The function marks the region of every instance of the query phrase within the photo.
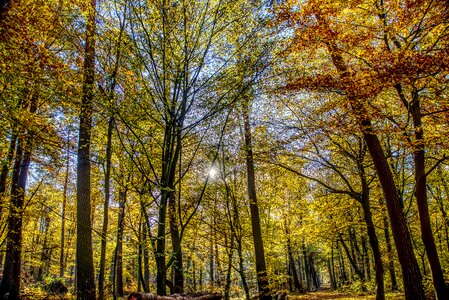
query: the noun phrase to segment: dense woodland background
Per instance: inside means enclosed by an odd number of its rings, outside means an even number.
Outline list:
[[[301,293],[325,286],[345,292],[376,294],[376,299],[385,299],[385,293],[400,291],[408,299],[443,298],[449,295],[449,170],[448,159],[449,3],[442,0],[289,0],[285,1],[199,0],[1,0],[0,5],[0,243],[1,297],[39,299],[66,287],[76,299],[116,299],[136,290],[162,295],[198,291],[222,292],[225,299],[258,297],[265,300],[280,292]]]

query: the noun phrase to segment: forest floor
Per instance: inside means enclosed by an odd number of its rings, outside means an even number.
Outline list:
[[[333,291],[330,289],[322,289],[320,290],[299,295],[289,295],[288,298],[290,300],[314,300],[335,299],[344,300],[365,299],[375,299],[375,295],[357,295],[345,294]],[[391,300],[395,300],[404,299],[404,295],[399,293],[386,293],[386,299]]]

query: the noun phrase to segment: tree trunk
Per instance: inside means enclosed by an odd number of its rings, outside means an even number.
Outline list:
[[[65,247],[65,235],[66,213],[66,209],[67,199],[68,187],[70,167],[70,133],[68,133],[67,140],[67,148],[66,169],[64,182],[63,193],[63,198],[61,216],[61,233],[60,235],[61,239],[60,243],[59,266],[59,277],[62,278],[64,277],[65,269],[64,251]]]
[[[48,209],[44,209],[45,213],[44,224],[43,222],[44,237],[41,254],[40,261],[40,263],[37,275],[37,281],[42,282],[44,278],[43,275],[47,273],[48,271],[49,266],[51,258],[50,254],[50,250],[48,244],[48,238],[50,222],[51,220],[48,214],[50,214],[49,213]]]
[[[304,290],[299,280],[296,268],[295,262],[293,256],[293,252],[291,244],[290,235],[290,230],[288,224],[287,218],[284,218],[284,222],[285,230],[287,238],[287,246],[289,269],[290,269],[293,280],[293,284],[297,292],[304,292]]]
[[[411,299],[416,300],[425,299],[421,273],[415,256],[413,250],[410,234],[406,224],[405,216],[402,211],[397,189],[394,179],[378,137],[375,132],[371,121],[370,116],[363,103],[355,94],[356,87],[352,81],[350,74],[346,66],[340,50],[334,42],[328,40],[327,45],[333,63],[339,74],[341,80],[348,84],[347,98],[362,133],[379,178],[386,201],[387,207],[397,251],[402,270],[405,293],[406,299]],[[321,16],[317,15],[320,24],[329,30],[325,20]]]
[[[422,120],[422,116],[418,92],[414,90],[412,102],[410,102],[409,109],[411,113],[414,125],[415,139],[414,163],[415,165],[415,192],[420,220],[421,233],[422,239],[430,266],[433,282],[437,297],[437,299],[444,299],[449,293],[449,291],[445,281],[440,262],[431,226],[429,211],[428,206],[425,161],[425,153],[424,136]]]
[[[348,258],[351,265],[356,274],[359,278],[361,281],[365,281],[364,274],[360,269],[357,263],[356,259],[353,255],[352,256],[348,247],[341,236],[340,237],[340,242],[342,245]]]
[[[177,216],[176,201],[174,192],[172,192],[169,198],[169,222],[171,237],[173,253],[174,258],[172,266],[174,272],[173,289],[172,293],[184,293],[184,283],[183,266],[182,253],[181,240],[179,230],[179,222]]]
[[[114,267],[114,297],[123,297],[124,293],[123,288],[123,259],[122,254],[123,240],[124,222],[126,205],[126,201],[127,191],[125,186],[124,191],[119,191],[119,201],[120,208],[119,206],[118,224],[117,239],[115,252]]]
[[[305,278],[307,291],[310,291],[312,286],[310,272],[308,259],[306,246],[303,237],[302,246],[302,250],[304,270],[304,276]]]
[[[447,250],[449,253],[449,219],[446,211],[444,207],[443,199],[439,197],[438,204],[443,217],[445,227],[446,243]],[[449,188],[445,180],[440,166],[437,168],[438,176],[443,186],[443,189],[446,196],[446,200],[449,196]]]
[[[231,282],[232,269],[232,265],[234,250],[233,245],[234,247],[234,242],[233,240],[234,238],[231,234],[229,245],[228,245],[227,241],[225,242],[228,247],[228,261],[226,273],[226,280],[224,288],[224,300],[229,300],[230,298],[230,291],[232,280]],[[226,237],[226,240],[229,238]]]
[[[24,205],[26,186],[31,159],[32,136],[32,132],[28,130],[23,138],[17,138],[16,155],[12,174],[10,200],[10,210],[8,218],[8,231],[6,235],[6,246],[5,261],[2,280],[0,286],[0,299],[9,293],[8,299],[18,299],[20,291],[21,257],[22,247],[22,226]],[[38,97],[37,91],[33,91],[30,102],[24,102],[24,110],[29,103],[29,112],[32,114],[36,113]]]
[[[238,272],[240,276],[242,285],[244,290],[245,296],[245,300],[250,300],[250,296],[248,283],[247,283],[245,274],[244,261],[242,247],[241,241],[237,241],[237,250],[239,261],[239,267]]]
[[[248,192],[252,230],[256,263],[257,280],[259,291],[259,298],[262,300],[267,300],[271,299],[266,269],[264,250],[261,228],[258,203],[257,202],[255,177],[254,162],[253,158],[252,141],[248,99],[246,98],[241,101],[244,126],[244,139],[245,147],[244,147],[246,159]]]
[[[90,0],[86,31],[84,69],[83,96],[81,106],[79,132],[79,137],[77,163],[77,232],[76,255],[77,300],[96,300],[93,260],[92,241],[91,201],[91,186],[90,177],[91,173],[90,154],[91,133],[92,121],[92,104],[94,95],[95,73],[95,42],[96,20],[96,0]]]
[[[147,226],[146,219],[143,223],[143,234],[142,238],[143,254],[143,261],[144,275],[143,277],[145,284],[144,286],[146,286],[148,290],[147,292],[149,292],[150,273],[149,266],[149,256],[147,240]]]
[[[8,153],[5,161],[3,162],[0,177],[0,223],[3,217],[3,209],[5,205],[6,207],[6,185],[8,176],[10,172],[11,163],[12,163],[14,156],[14,152],[16,145],[17,136],[13,132],[11,135],[9,148],[8,149]],[[0,266],[1,264],[2,263],[0,259]]]
[[[112,136],[114,125],[114,117],[109,117],[107,134],[106,157],[105,184],[104,186],[105,190],[105,198],[103,210],[103,223],[101,236],[100,257],[99,275],[98,282],[98,296],[100,300],[105,298],[104,292],[105,270],[106,255],[107,237],[108,224],[109,218],[108,219],[110,196],[110,188],[111,166],[112,144]]]
[[[362,185],[361,202],[363,211],[364,219],[367,229],[368,236],[370,245],[373,252],[374,260],[375,275],[377,287],[376,299],[381,300],[385,299],[384,276],[384,271],[378,239],[375,230],[375,226],[372,219],[372,215],[370,205],[369,189],[364,170],[363,166],[359,166],[361,173],[361,181]]]
[[[20,275],[21,263],[22,241],[22,221],[26,183],[27,179],[31,153],[28,144],[23,140],[19,138],[17,146],[15,163],[12,178],[11,198],[10,207],[10,214],[8,218],[8,230],[6,238],[7,242],[5,257],[5,261],[2,281],[0,287],[0,296],[3,297],[9,292],[8,299],[18,299],[20,290]]]

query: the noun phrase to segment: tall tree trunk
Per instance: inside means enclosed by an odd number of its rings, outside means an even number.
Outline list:
[[[341,236],[340,237],[340,242],[342,245],[344,249],[350,263],[357,276],[361,281],[365,281],[364,274],[360,269],[358,264],[357,263],[356,258],[353,254],[352,256],[350,250],[348,247]]]
[[[245,274],[244,261],[241,241],[237,241],[237,250],[239,262],[239,267],[238,272],[240,276],[242,285],[244,290],[245,296],[245,300],[250,300],[249,286],[248,285]]]
[[[8,299],[18,299],[20,291],[21,257],[22,247],[22,226],[24,205],[26,186],[31,159],[32,135],[32,131],[27,131],[22,138],[18,138],[15,153],[16,155],[12,174],[9,212],[8,221],[8,231],[6,237],[6,246],[5,261],[2,280],[0,286],[0,298],[9,293]],[[32,115],[37,112],[38,91],[32,92],[30,101],[24,101],[23,109],[27,109],[29,104],[29,111]]]
[[[433,282],[437,297],[437,299],[445,299],[449,294],[449,290],[446,284],[440,262],[431,226],[428,204],[427,193],[427,183],[425,164],[425,153],[424,136],[419,95],[418,91],[414,90],[413,93],[413,98],[409,106],[413,121],[415,136],[414,162],[415,166],[415,192],[420,220],[421,233],[422,239],[430,266]]]
[[[9,292],[8,299],[18,299],[20,290],[20,275],[21,263],[22,241],[22,220],[24,205],[24,201],[26,184],[30,162],[30,151],[27,144],[23,139],[19,139],[17,146],[15,163],[12,178],[11,198],[10,207],[10,214],[8,218],[8,232],[6,237],[7,241],[3,278],[0,287],[0,296],[3,297]]]
[[[66,167],[64,183],[63,192],[63,196],[61,216],[61,227],[60,242],[59,265],[59,277],[62,278],[64,277],[65,269],[64,251],[65,247],[65,236],[66,214],[66,209],[67,199],[68,187],[70,167],[70,133],[68,133],[67,138],[67,150]]]
[[[369,188],[368,183],[366,179],[365,172],[363,166],[359,166],[361,173],[361,180],[362,186],[361,201],[363,212],[364,219],[367,229],[369,240],[370,245],[373,252],[374,260],[375,275],[377,287],[376,299],[381,300],[385,299],[384,275],[384,271],[378,239],[376,234],[370,206]]]
[[[228,236],[225,236],[226,241],[225,242],[228,247],[228,261],[226,273],[226,280],[224,288],[224,300],[229,300],[230,298],[230,290],[232,281],[231,280],[232,270],[232,266],[234,250],[234,236],[231,234],[230,238]],[[230,239],[229,243],[229,245],[227,241],[229,239]]]
[[[338,279],[336,275],[335,268],[334,250],[334,244],[332,241],[331,251],[330,268],[331,274],[332,272],[331,276],[334,280],[334,284],[332,287],[333,290],[335,290],[339,287],[339,283]]]
[[[94,273],[92,243],[91,198],[91,182],[90,178],[91,174],[90,151],[92,120],[92,110],[94,93],[95,75],[95,42],[96,20],[96,0],[90,0],[90,6],[88,6],[88,10],[85,45],[83,93],[80,115],[79,136],[77,162],[77,232],[76,257],[77,299],[82,300],[96,300]]]
[[[293,252],[291,244],[290,234],[290,230],[287,218],[285,216],[284,221],[285,230],[287,238],[287,249],[288,259],[289,269],[290,269],[293,280],[294,288],[295,286],[296,291],[300,292],[304,292],[304,290],[299,280],[298,275],[296,268],[295,261],[293,256]]]
[[[50,262],[51,257],[50,254],[50,250],[48,244],[49,227],[50,225],[51,220],[50,218],[48,209],[44,209],[45,213],[44,224],[43,222],[44,237],[41,254],[40,261],[40,263],[37,274],[37,281],[43,281],[44,277],[43,276],[47,273]]]
[[[2,165],[0,177],[0,224],[3,224],[3,208],[7,206],[6,197],[6,189],[8,176],[10,172],[11,164],[13,162],[15,150],[16,145],[17,137],[14,132],[11,135],[9,148],[8,149],[8,153],[6,158]],[[4,251],[0,250],[0,268],[2,268],[4,259]]]
[[[257,280],[259,291],[259,298],[262,300],[267,300],[271,299],[267,275],[264,250],[258,205],[256,191],[255,175],[253,154],[252,145],[252,140],[249,110],[249,100],[247,95],[241,102],[244,126],[244,141],[245,145],[244,149],[246,158],[247,176],[247,181],[249,202],[251,219],[252,231],[256,263]]]
[[[327,46],[333,63],[339,74],[341,80],[348,84],[347,98],[358,125],[362,133],[379,178],[386,201],[387,207],[397,251],[402,270],[405,293],[406,299],[420,300],[425,298],[422,277],[413,249],[410,234],[406,224],[405,216],[402,211],[397,188],[390,168],[379,139],[374,130],[369,114],[364,105],[363,100],[358,98],[354,92],[356,87],[352,80],[341,53],[334,41],[328,41]],[[321,16],[317,15],[319,22],[326,30],[330,30],[326,22]]]
[[[166,126],[164,136],[164,140],[162,165],[161,188],[161,194],[159,206],[156,247],[155,255],[156,267],[157,271],[156,276],[156,286],[157,294],[162,296],[166,295],[166,271],[167,273],[165,254],[166,256],[166,233],[167,207],[171,193],[174,193],[175,189],[174,182],[175,184],[176,165],[177,165],[181,149],[181,127],[183,121],[171,120]],[[184,115],[179,118],[183,119],[185,115]]]
[[[444,202],[442,198],[438,197],[439,199],[438,201],[439,207],[443,217],[445,227],[446,243],[447,250],[449,253],[449,219],[446,211],[444,207]],[[440,166],[437,168],[438,176],[443,186],[443,189],[446,196],[446,200],[449,196],[449,188],[445,180]]]
[[[184,293],[184,283],[183,266],[182,253],[181,240],[179,230],[179,222],[177,216],[176,201],[174,192],[172,192],[169,198],[169,222],[171,238],[173,253],[174,258],[172,266],[174,272],[173,289],[172,293]]]
[[[3,161],[0,177],[0,222],[1,222],[3,215],[3,209],[6,204],[5,199],[6,201],[6,187],[7,183],[8,175],[10,172],[11,163],[12,163],[14,156],[14,149],[15,151],[17,137],[15,133],[11,134],[9,149],[8,147],[8,153],[4,162]],[[0,263],[1,265],[1,261],[0,259]]]
[[[146,286],[148,290],[147,291],[143,290],[146,292],[149,292],[150,273],[149,266],[149,256],[147,238],[147,225],[146,220],[144,220],[143,225],[143,234],[142,238],[143,254],[143,262],[144,274],[143,279],[145,283],[144,287]]]
[[[383,220],[384,224],[384,234],[387,248],[388,264],[388,268],[390,276],[391,283],[391,287],[392,291],[398,291],[399,289],[397,282],[394,264],[393,255],[394,255],[391,242],[390,235],[388,218],[386,217],[385,216]]]
[[[304,269],[304,276],[305,278],[307,291],[310,291],[311,289],[311,284],[312,286],[311,279],[309,265],[307,251],[305,243],[303,237],[301,248],[302,248],[302,252]]]
[[[123,288],[123,258],[122,254],[123,242],[124,222],[126,205],[127,190],[125,186],[123,191],[119,192],[119,206],[118,222],[117,239],[115,252],[114,259],[114,297],[123,297],[124,293]]]
[[[106,158],[105,183],[104,187],[105,189],[105,198],[103,210],[103,223],[101,236],[100,259],[98,286],[99,299],[105,299],[104,291],[105,271],[107,237],[108,224],[109,218],[108,219],[109,214],[110,190],[111,165],[112,145],[112,136],[114,125],[114,118],[109,116],[107,135]]]
[[[362,246],[363,264],[365,272],[365,277],[369,282],[371,279],[371,271],[370,258],[368,248],[367,246],[368,242],[365,236],[366,235],[362,235]]]
[[[341,250],[339,246],[339,242],[337,240],[336,247],[338,251],[338,257],[339,267],[343,284],[347,284],[348,282],[348,276],[346,271],[344,258]]]
[[[145,281],[143,269],[144,252],[144,248],[145,246],[144,242],[145,238],[144,239],[145,231],[145,226],[144,228],[145,220],[140,219],[138,237],[139,237],[138,244],[138,273],[138,290],[140,293],[142,287],[144,292],[148,294],[149,290],[148,283],[146,282]],[[143,215],[142,213],[141,216]]]

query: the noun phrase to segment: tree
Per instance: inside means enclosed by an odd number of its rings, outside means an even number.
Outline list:
[[[91,0],[87,8],[87,20],[85,44],[83,92],[80,114],[78,152],[77,155],[77,231],[76,254],[77,294],[77,299],[84,300],[95,300],[95,287],[92,244],[91,203],[91,161],[90,150],[92,122],[92,110],[95,86],[95,49],[96,15],[96,0]]]
[[[352,65],[348,64],[344,56],[344,49],[339,44],[339,36],[332,27],[331,15],[343,14],[342,10],[330,4],[317,9],[318,4],[310,3],[305,4],[302,15],[288,8],[284,11],[285,15],[295,19],[314,17],[316,21],[310,26],[300,27],[296,29],[297,34],[306,35],[312,27],[315,33],[319,33],[318,38],[307,37],[317,45],[322,45],[328,54],[329,60],[335,71],[325,69],[330,73],[323,75],[334,81],[330,82],[323,81],[323,77],[317,76],[308,82],[301,80],[293,80],[290,87],[297,90],[306,86],[317,89],[335,85],[335,87],[343,92],[356,123],[363,136],[376,169],[385,196],[394,238],[402,268],[406,298],[424,299],[424,293],[421,274],[413,252],[410,236],[400,204],[400,201],[394,179],[383,149],[366,106],[368,98],[377,86],[364,85],[365,90],[359,88],[358,83],[359,78],[353,75]],[[297,38],[298,42],[293,46],[297,49],[307,46]],[[352,9],[352,3],[348,3],[347,8]]]

